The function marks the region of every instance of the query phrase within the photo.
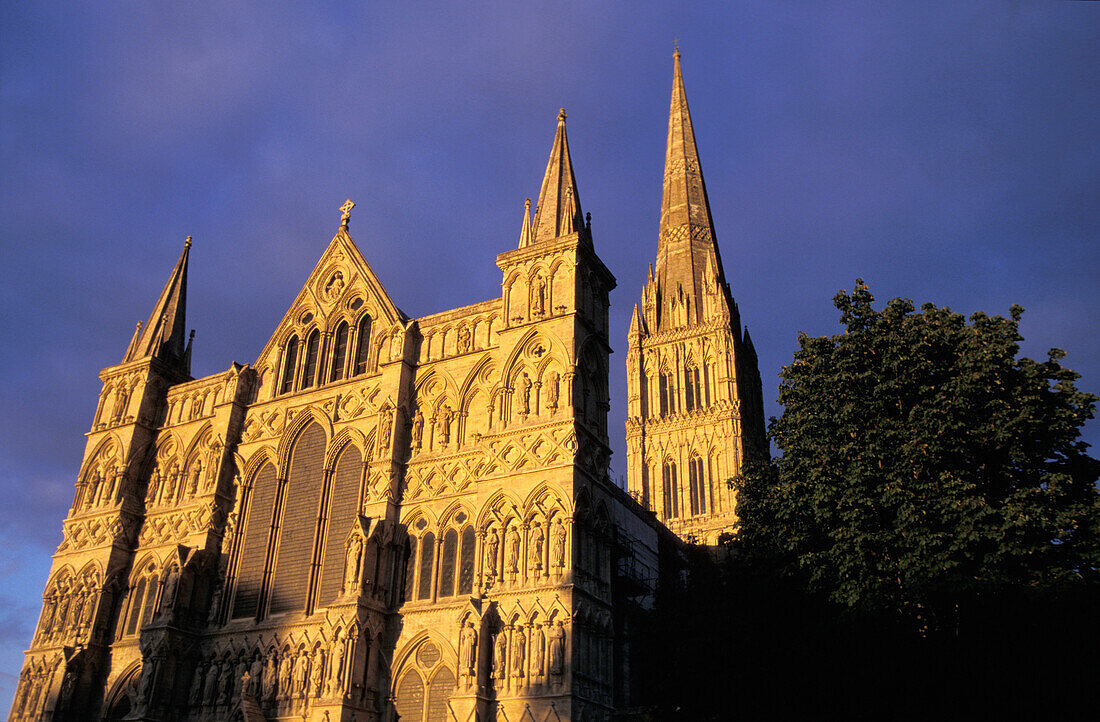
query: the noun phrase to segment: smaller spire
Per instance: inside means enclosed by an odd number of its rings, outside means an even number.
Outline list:
[[[350,222],[351,211],[357,205],[349,199],[340,207],[342,213],[341,218],[341,228],[347,228]]]
[[[528,197],[525,201],[525,207],[518,248],[524,248],[531,244],[532,240],[532,230],[530,210],[532,200]]]
[[[124,363],[152,356],[183,373],[189,375],[189,364],[185,348],[185,335],[186,293],[189,252],[192,244],[192,238],[188,235],[181,255],[148,320],[135,334],[136,338],[127,350]]]
[[[572,166],[565,126],[567,115],[564,109],[560,109],[557,118],[557,126],[548,164],[540,192],[533,222],[532,243],[548,240],[576,232],[584,226],[584,219]]]

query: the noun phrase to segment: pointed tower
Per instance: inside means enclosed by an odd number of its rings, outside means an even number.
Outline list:
[[[123,364],[147,357],[155,358],[173,369],[185,375],[190,374],[190,344],[186,332],[186,293],[189,251],[191,246],[191,237],[187,236],[183,251],[146,324],[137,330],[124,358]]]
[[[760,378],[754,352],[725,279],[683,82],[679,50],[674,55],[674,75],[668,130],[657,258],[642,289],[642,300],[635,308],[628,336],[628,411],[627,430],[629,490],[673,531],[687,540],[714,545],[722,533],[731,530],[736,517],[735,500],[726,482],[739,473],[746,454],[765,447]]]

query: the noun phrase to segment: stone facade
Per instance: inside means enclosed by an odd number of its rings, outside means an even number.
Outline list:
[[[147,323],[137,329],[121,364],[101,371],[103,388],[44,597],[41,616],[21,674],[10,720],[463,720],[603,720],[636,703],[630,650],[637,610],[651,606],[661,558],[675,552],[675,540],[657,517],[685,536],[675,515],[647,512],[646,476],[635,477],[635,462],[672,447],[668,428],[711,440],[705,449],[720,449],[722,475],[736,468],[744,447],[745,381],[752,345],[741,337],[715,248],[695,300],[673,302],[663,275],[677,264],[660,262],[630,332],[630,482],[642,504],[608,479],[608,294],[616,282],[595,252],[573,171],[562,111],[535,213],[525,208],[518,247],[496,257],[502,276],[501,297],[416,319],[399,311],[350,236],[351,202],[344,204],[339,228],[256,362],[197,380],[190,376],[191,339],[184,334],[189,239]],[[658,414],[638,379],[683,357],[715,365],[702,402],[683,417]],[[707,523],[729,523],[733,500],[708,505]]]
[[[745,454],[765,450],[761,385],[756,354],[747,329],[742,333],[739,312],[725,279],[694,136],[677,51],[670,113],[656,269],[651,265],[639,305],[635,306],[628,336],[627,371],[628,387],[627,458],[629,490],[668,527],[686,541],[714,545],[722,534],[730,532],[736,519],[736,502],[727,480],[739,474]]]

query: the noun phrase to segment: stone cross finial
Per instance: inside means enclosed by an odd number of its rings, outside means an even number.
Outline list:
[[[342,213],[341,220],[341,226],[347,226],[350,220],[351,210],[355,207],[355,203],[348,199],[340,208]]]
[[[559,111],[558,120],[559,122],[563,122],[567,119],[567,115],[565,111],[562,107]]]
[[[189,248],[192,244],[192,237],[188,235],[185,241],[185,247]]]

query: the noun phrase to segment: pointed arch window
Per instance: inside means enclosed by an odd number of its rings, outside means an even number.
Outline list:
[[[429,532],[422,537],[421,542],[419,572],[419,581],[417,598],[422,600],[431,598],[433,568],[435,545],[435,538],[433,532]]]
[[[404,592],[404,601],[410,601],[414,599],[415,589],[414,584],[418,558],[417,553],[417,538],[409,534],[409,553],[406,562]]]
[[[322,606],[329,604],[339,595],[343,579],[345,555],[345,543],[353,527],[359,507],[359,492],[363,466],[361,452],[354,445],[348,444],[340,454],[334,468],[328,502],[329,512],[326,521],[324,553],[318,604]]]
[[[315,383],[319,350],[319,343],[320,335],[318,330],[314,329],[307,337],[305,348],[303,376],[301,386],[303,389],[312,387]]]
[[[370,346],[370,338],[372,321],[369,315],[364,315],[358,324],[356,338],[356,349],[354,373],[358,375],[366,372]]]
[[[315,422],[309,424],[295,441],[290,454],[289,472],[284,486],[282,508],[277,528],[273,524],[273,532],[278,540],[275,565],[270,577],[270,612],[274,614],[305,609],[312,573],[322,485],[324,477],[325,433],[321,426]]]
[[[438,586],[438,598],[454,596],[455,591],[455,569],[457,561],[458,543],[458,532],[452,528],[443,535],[440,563],[440,570]]]
[[[711,392],[710,388],[712,372],[711,374],[711,364],[704,364],[703,372],[704,390],[704,395],[705,405],[709,407],[711,404]]]
[[[685,369],[684,376],[685,404],[685,411],[689,412],[694,410],[697,405],[696,393],[698,389],[698,374],[697,370],[689,367]]]
[[[467,526],[463,531],[461,537],[461,546],[458,582],[458,594],[471,594],[475,562],[475,533],[472,526]]]
[[[267,462],[255,475],[250,486],[246,491],[243,506],[242,539],[237,563],[238,575],[232,618],[237,619],[257,616],[261,589],[266,564],[269,535],[273,521],[272,517],[277,487],[276,471],[273,464]]]
[[[280,393],[284,394],[289,393],[294,390],[294,377],[297,364],[298,348],[299,342],[297,336],[295,335],[288,340],[284,357],[283,378]]]
[[[702,459],[698,456],[693,456],[689,462],[689,486],[690,508],[691,516],[705,514],[707,510],[705,477]]]
[[[338,327],[334,336],[332,361],[330,369],[329,378],[331,382],[336,382],[344,378],[349,335],[349,328],[347,322],[342,322]]]
[[[664,515],[665,519],[678,518],[680,515],[679,502],[679,494],[676,464],[669,459],[663,466],[663,507]]]

